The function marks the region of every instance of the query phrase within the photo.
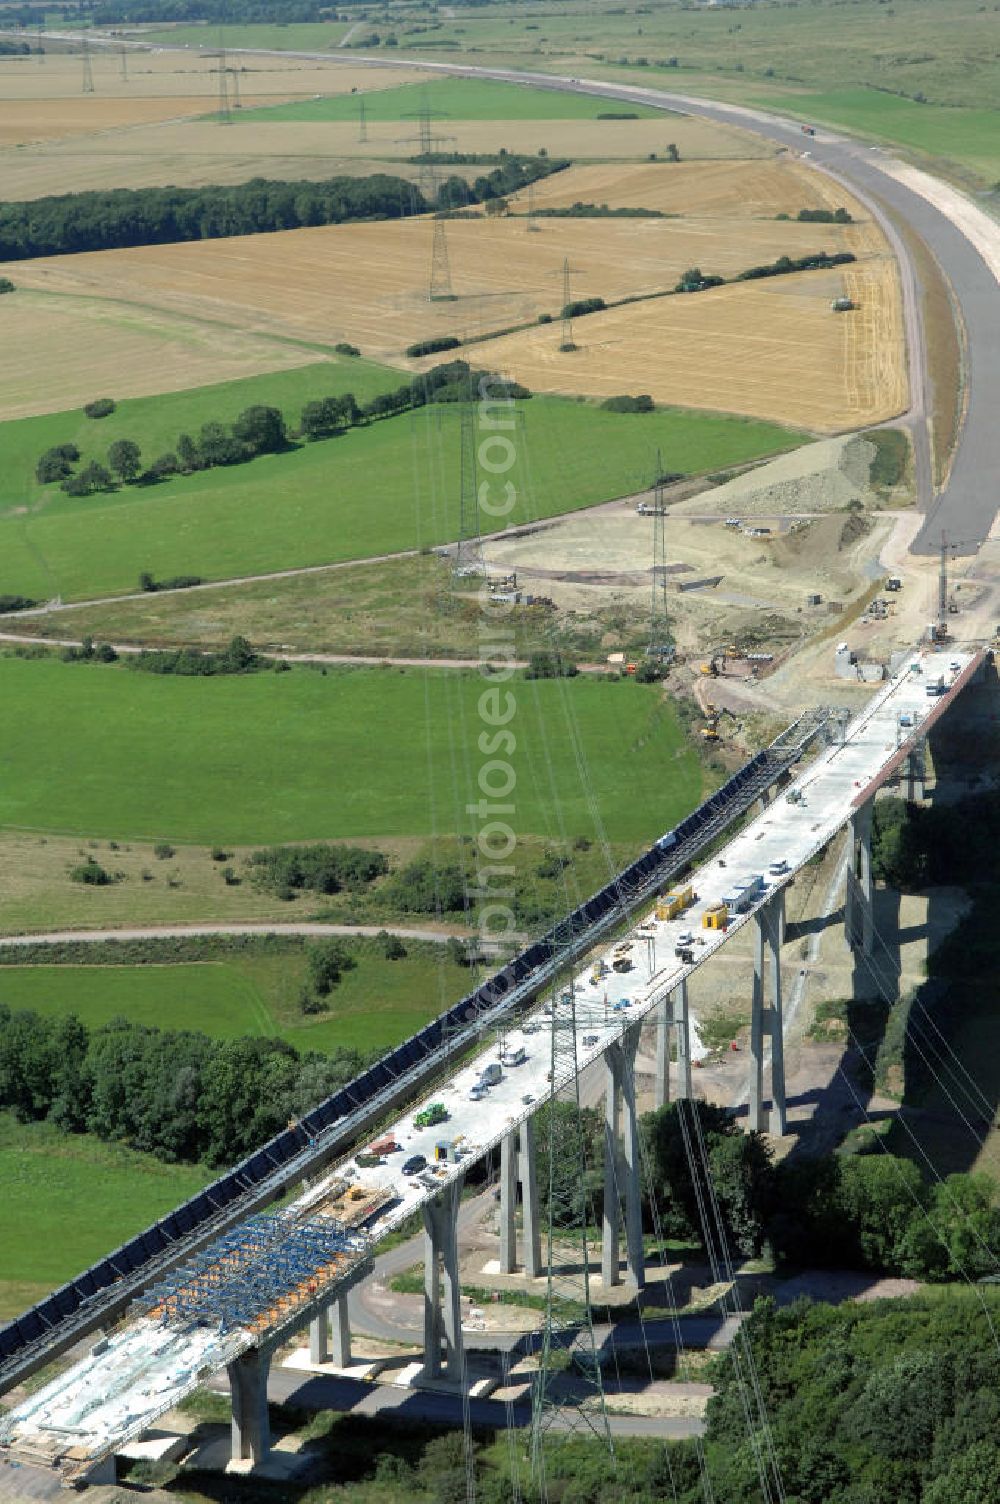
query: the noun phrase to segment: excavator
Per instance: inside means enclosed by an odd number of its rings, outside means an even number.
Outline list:
[[[720,723],[725,716],[729,716],[733,720],[737,719],[733,712],[726,707],[719,708],[710,703],[706,703],[706,721],[700,730],[700,735],[706,742],[715,743],[721,740],[719,728]]]
[[[728,660],[742,657],[738,647],[734,643],[712,649],[709,660],[700,664],[700,673],[705,676],[716,677],[723,671]]]

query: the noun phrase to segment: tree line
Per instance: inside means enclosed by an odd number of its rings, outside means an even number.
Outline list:
[[[106,462],[92,458],[78,469],[82,454],[76,443],[58,444],[45,451],[36,464],[35,476],[40,485],[57,484],[67,494],[78,498],[112,490],[123,484],[152,485],[173,476],[244,463],[265,454],[281,453],[292,447],[294,438],[316,441],[337,436],[352,428],[431,403],[465,401],[485,382],[494,400],[530,398],[528,387],[485,371],[471,369],[466,361],[453,361],[438,366],[361,405],[351,393],[313,399],[303,406],[297,427],[292,427],[280,408],[258,403],[242,411],[232,423],[205,422],[196,436],[181,432],[174,447],[145,465],[139,443],[129,439],[118,439],[107,448]],[[140,577],[141,589],[150,591],[170,585],[168,581],[159,586],[148,573]],[[182,584],[198,583],[197,576],[179,577]]]
[[[301,227],[400,218],[428,212],[434,207],[411,180],[380,172],[364,177],[339,176],[319,181],[253,179],[242,184],[184,188],[171,186],[131,189],[95,190],[0,204],[0,260],[10,261],[44,256],[282,231]],[[436,206],[443,209],[490,200],[567,165],[545,157],[505,155],[496,168],[470,185],[461,177],[451,177],[440,187]]]
[[[357,1051],[342,1049],[328,1055],[303,1053],[279,1039],[250,1037],[218,1041],[196,1032],[153,1029],[120,1018],[91,1031],[76,1016],[50,1018],[0,1005],[0,1105],[23,1122],[47,1120],[68,1133],[88,1132],[110,1142],[122,1142],[169,1162],[184,1161],[223,1165],[245,1156],[358,1073],[364,1062]]]
[[[1000,1247],[1000,1214],[996,1186],[988,1175],[955,1173],[929,1187],[913,1163],[880,1150],[869,1154],[831,1154],[776,1164],[765,1136],[744,1130],[725,1110],[701,1101],[672,1103],[640,1119],[650,1180],[643,1188],[644,1224],[652,1231],[651,1186],[654,1190],[664,1236],[697,1245],[703,1242],[700,1208],[707,1203],[710,1178],[730,1252],[735,1257],[759,1257],[767,1246],[780,1266],[862,1270],[939,1282],[1000,1274],[1000,1261],[991,1250]],[[560,1204],[575,1218],[596,1219],[596,1200],[603,1188],[602,1124],[599,1114],[587,1108],[581,1117],[588,1172],[580,1181],[574,1112],[558,1103],[541,1111],[540,1124],[551,1110],[569,1115],[557,1141],[566,1143],[552,1170]],[[541,1183],[548,1183],[548,1135],[540,1131]],[[705,1145],[689,1157],[688,1144]]]

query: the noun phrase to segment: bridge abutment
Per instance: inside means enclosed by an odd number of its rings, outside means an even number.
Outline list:
[[[749,1104],[749,1128],[756,1131],[769,1131],[780,1137],[786,1130],[786,1108],[783,1051],[783,1029],[780,954],[784,931],[785,896],[782,888],[754,915],[754,962],[750,1037],[751,1069]],[[764,1107],[764,1038],[771,1042],[771,1121]],[[770,986],[770,1003],[765,1005],[765,951],[769,958]]]

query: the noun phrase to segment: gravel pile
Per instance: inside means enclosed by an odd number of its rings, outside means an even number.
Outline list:
[[[852,435],[808,444],[759,467],[723,485],[704,492],[671,509],[680,515],[712,513],[724,516],[769,516],[842,510],[855,497],[867,507],[878,504],[869,484],[869,469],[876,447],[863,437]]]

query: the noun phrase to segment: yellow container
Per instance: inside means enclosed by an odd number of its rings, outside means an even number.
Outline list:
[[[692,885],[687,885],[682,888],[667,893],[661,896],[656,905],[655,911],[657,920],[669,920],[674,918],[692,903],[694,895]]]
[[[721,930],[727,927],[729,915],[726,904],[718,904],[704,912],[702,922],[704,928]]]

